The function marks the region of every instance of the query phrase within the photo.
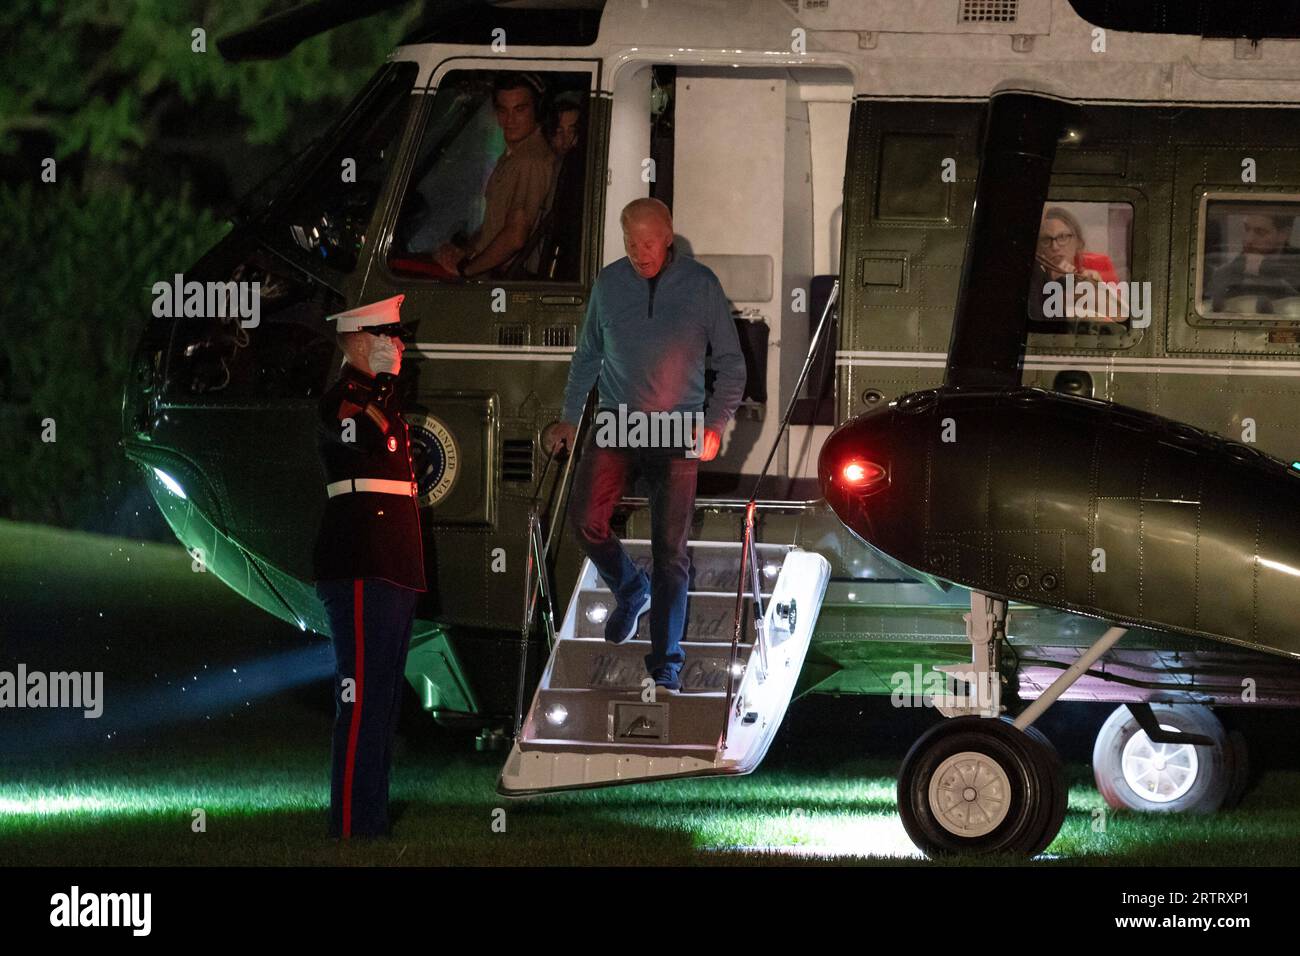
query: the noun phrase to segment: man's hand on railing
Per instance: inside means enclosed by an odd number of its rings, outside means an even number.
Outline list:
[[[548,454],[555,455],[562,446],[572,453],[576,437],[576,427],[572,424],[565,421],[561,421],[550,424],[544,431],[542,437],[543,446]]]

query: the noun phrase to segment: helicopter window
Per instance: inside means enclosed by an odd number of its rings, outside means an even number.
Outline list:
[[[418,67],[415,63],[399,63],[381,76],[338,128],[321,139],[328,144],[286,204],[284,214],[275,218],[274,235],[328,270],[341,276],[354,271],[366,244],[367,230],[412,105],[411,90]]]
[[[579,279],[587,140],[586,132],[590,79],[589,72],[518,73],[502,71],[453,71],[441,81],[417,154],[387,256],[389,268],[399,275],[448,282],[511,279],[573,282]]]
[[[187,273],[181,290],[167,289],[158,298],[177,305],[166,387],[169,399],[180,401],[310,399],[322,394],[337,350],[333,337],[322,333],[322,316],[342,309],[342,299],[267,252],[256,252],[227,272],[209,277],[218,281],[201,281]]]
[[[1201,316],[1229,319],[1300,319],[1300,241],[1296,240],[1300,214],[1300,197],[1271,196],[1247,199],[1235,196],[1230,199],[1203,199],[1201,241],[1198,255],[1197,302]]]
[[[1149,297],[1133,290],[1134,283],[1130,282],[1133,208],[1128,202],[1049,202],[1044,205],[1029,288],[1028,304],[1031,333],[1082,333],[1108,335],[1126,332],[1133,318],[1149,307]]]

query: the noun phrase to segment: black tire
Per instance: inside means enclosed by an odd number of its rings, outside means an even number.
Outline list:
[[[1059,754],[1049,739],[1035,727],[1031,726],[1023,731],[1038,743],[1042,775],[1051,789],[1050,803],[1052,811],[1042,834],[1031,850],[1030,855],[1036,856],[1047,848],[1057,836],[1063,824],[1068,808],[1068,788]]]
[[[1041,735],[1031,736],[1013,727],[1009,720],[965,716],[944,721],[920,737],[905,756],[898,779],[898,805],[904,827],[915,845],[929,857],[998,854],[1030,856],[1042,845],[1061,801],[1051,770],[1051,755],[1041,744]],[[967,782],[964,800],[956,796],[952,781]]]
[[[1229,810],[1238,806],[1254,781],[1254,770],[1249,757],[1249,749],[1245,735],[1239,729],[1229,729],[1228,734],[1231,782],[1228,792],[1220,809]]]
[[[1097,735],[1093,753],[1094,778],[1099,791],[1111,808],[1151,812],[1215,813],[1226,803],[1237,775],[1235,768],[1238,759],[1224,725],[1207,707],[1189,704],[1153,704],[1152,709],[1159,725],[1208,737],[1216,741],[1213,747],[1185,745],[1152,745],[1126,706],[1119,707],[1109,717]],[[1154,751],[1165,761],[1145,775],[1133,767],[1147,763],[1140,758],[1145,751]],[[1130,747],[1130,771],[1137,787],[1126,778],[1124,764],[1125,750]]]

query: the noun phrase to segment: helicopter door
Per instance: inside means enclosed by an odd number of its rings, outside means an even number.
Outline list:
[[[624,255],[620,211],[629,201],[646,195],[664,201],[674,213],[675,251],[694,257],[716,273],[730,302],[747,365],[747,391],[716,460],[700,464],[699,494],[703,497],[748,496],[773,443],[811,341],[814,278],[837,272],[840,211],[852,93],[850,74],[835,68],[786,69],[648,64],[621,70],[614,81],[610,129],[610,180],[605,203],[604,262],[613,262]],[[765,497],[816,498],[816,453],[830,427],[794,426],[770,469],[771,485],[759,491]]]
[[[595,269],[591,215],[598,206],[595,171],[604,165],[606,103],[596,95],[600,65],[597,60],[454,57],[436,68],[405,139],[359,301],[372,302],[403,293],[402,318],[419,324],[406,354],[407,419],[411,426],[420,505],[433,528],[501,529],[501,547],[517,547],[523,539],[504,533],[522,519],[521,495],[531,491],[542,466],[536,435],[555,414],[546,402],[562,392]],[[485,623],[481,592],[447,584],[462,572],[453,547],[437,556],[442,615],[448,620],[504,625],[505,613]],[[485,603],[495,608],[511,607],[505,575],[490,575],[498,589]]]

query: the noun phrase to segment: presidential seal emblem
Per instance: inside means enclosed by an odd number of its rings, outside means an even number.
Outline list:
[[[434,506],[447,495],[455,484],[460,464],[459,450],[450,431],[439,419],[428,413],[414,413],[408,417],[410,445],[414,474],[418,488],[418,502],[421,507]]]

